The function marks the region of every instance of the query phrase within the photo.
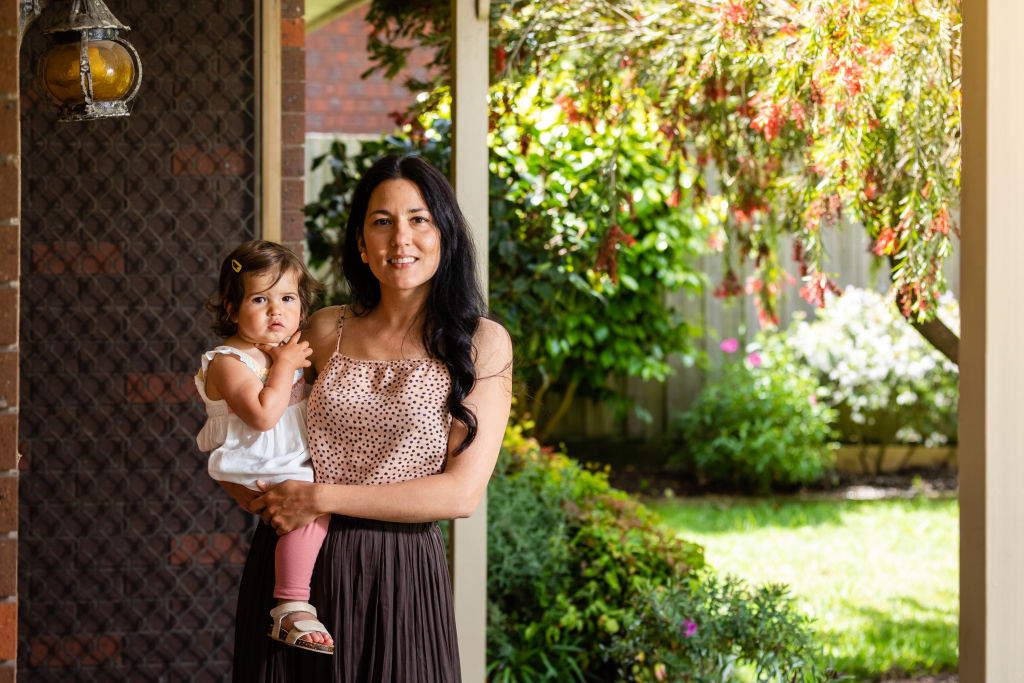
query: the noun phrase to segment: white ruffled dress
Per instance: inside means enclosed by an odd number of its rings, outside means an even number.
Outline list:
[[[253,429],[232,412],[225,400],[211,400],[205,392],[205,381],[210,361],[219,354],[233,355],[246,364],[262,381],[266,381],[267,369],[257,367],[251,358],[236,348],[219,346],[203,354],[201,368],[195,377],[195,384],[207,410],[207,420],[197,437],[198,448],[210,452],[207,471],[216,481],[233,482],[257,491],[256,480],[277,483],[289,479],[313,481],[314,474],[307,446],[306,418],[308,393],[303,380],[303,370],[296,369],[289,405],[276,425],[266,432]]]

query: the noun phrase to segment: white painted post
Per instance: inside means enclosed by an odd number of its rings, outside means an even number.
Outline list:
[[[281,242],[282,180],[281,174],[282,140],[281,8],[280,0],[256,0],[258,74],[257,84],[258,118],[259,122],[258,155],[260,165],[258,222],[262,239],[277,242]]]
[[[1024,63],[1024,44],[1019,34],[1024,22],[1024,4],[1017,0],[973,0],[963,3],[963,153],[961,294],[960,413],[959,446],[961,523],[960,530],[960,683],[1003,683],[1022,680],[1024,665],[1024,499],[1024,421],[1021,414],[1021,389],[1024,385],[1024,357],[1020,350],[1024,332],[1024,303],[1020,295],[1020,275],[1024,254],[1024,232],[1021,228],[1020,196],[1024,185],[1024,130],[1019,119],[1024,107],[1024,91],[1020,86],[1020,65]]]
[[[453,97],[452,178],[458,201],[472,228],[475,243],[479,282],[487,291],[488,243],[488,107],[487,96],[489,80],[488,17],[488,0],[451,0],[453,25],[452,80]],[[469,683],[483,683],[486,679],[486,658],[487,504],[485,496],[475,514],[467,519],[455,520],[452,531],[453,589],[463,680]]]

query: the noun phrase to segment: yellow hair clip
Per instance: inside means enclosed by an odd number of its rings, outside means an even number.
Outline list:
[[[237,273],[241,272],[242,266],[240,262],[235,259],[232,259],[231,262],[232,269]]]

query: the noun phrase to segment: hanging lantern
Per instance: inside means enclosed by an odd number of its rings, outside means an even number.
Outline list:
[[[49,34],[58,34],[59,43],[41,57],[38,64],[38,79],[42,86],[59,104],[58,119],[62,121],[74,121],[129,116],[127,104],[137,94],[141,81],[141,63],[138,53],[130,43],[119,36],[118,32],[131,29],[116,19],[102,0],[73,0],[68,18],[55,24],[43,32]]]

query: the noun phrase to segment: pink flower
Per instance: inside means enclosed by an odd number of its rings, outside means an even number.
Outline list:
[[[754,352],[747,355],[747,361],[752,367],[756,368],[762,366],[762,359],[759,353]]]
[[[684,632],[685,637],[692,637],[696,632],[698,627],[695,623],[691,621],[687,621],[684,626]]]
[[[738,350],[738,343],[737,339],[733,338],[727,338],[720,343],[720,349],[727,353],[732,353]]]

